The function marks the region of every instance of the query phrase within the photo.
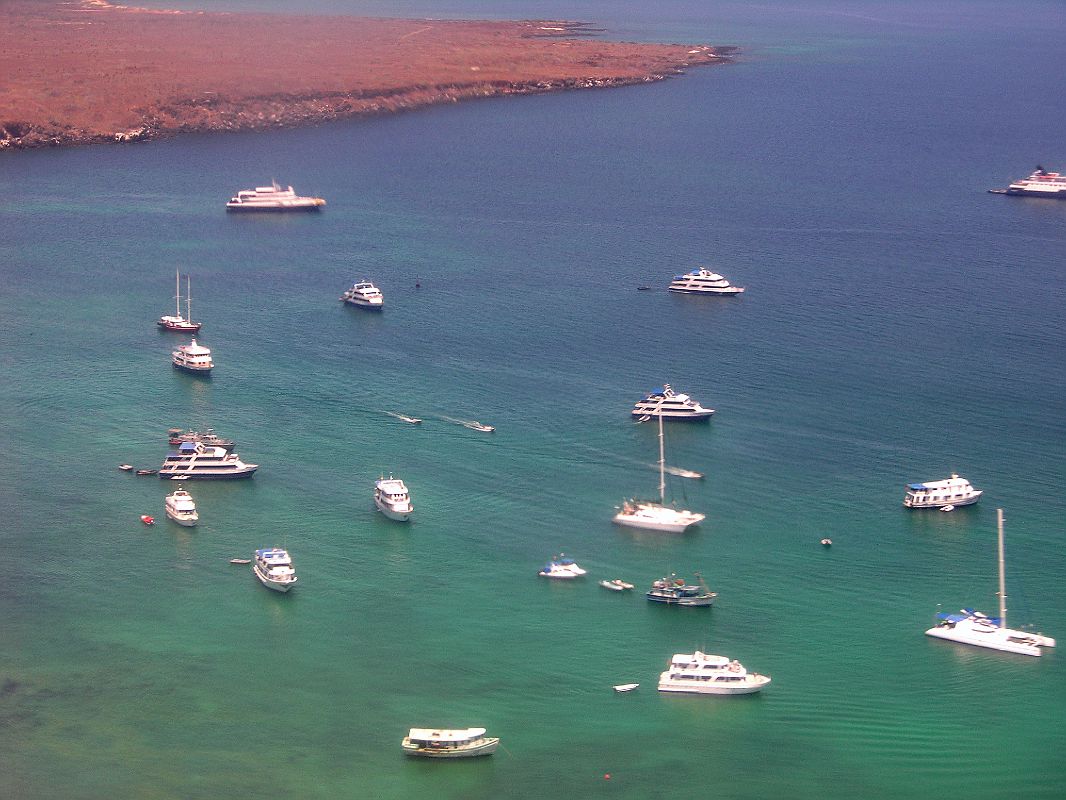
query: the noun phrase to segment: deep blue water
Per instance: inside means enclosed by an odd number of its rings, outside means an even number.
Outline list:
[[[0,157],[0,494],[6,579],[0,587],[0,760],[11,797],[464,797],[623,796],[710,791],[726,797],[1059,797],[1066,791],[1063,656],[1034,659],[963,648],[923,637],[937,605],[995,607],[995,507],[1006,509],[1010,621],[1066,636],[1062,578],[1066,424],[1065,205],[986,194],[1039,164],[1064,171],[1063,6],[1057,3],[660,3],[230,3],[201,7],[395,15],[591,19],[621,39],[739,44],[740,61],[646,87],[482,101],[302,130],[192,137],[138,146],[7,153]],[[668,461],[708,475],[670,490],[709,521],[685,537],[633,534],[608,522],[621,497],[654,490],[655,430],[629,423],[630,404],[665,379],[719,411],[710,425],[668,429]],[[246,484],[191,486],[203,519],[195,530],[139,525],[139,513],[161,514],[166,484],[117,472],[118,462],[158,467],[170,425],[214,426],[262,469]],[[665,573],[702,571],[720,597],[711,611],[661,608],[584,583],[548,586],[534,575],[546,557],[565,549],[597,578],[621,576],[643,585]],[[736,700],[657,697],[653,684],[671,654],[700,648],[733,656],[775,680],[762,696]],[[210,383],[175,374],[154,320],[169,308],[175,268],[192,273],[193,309],[219,367]],[[397,744],[409,726],[486,724],[507,749],[475,764],[405,762]],[[225,198],[272,177],[329,200],[323,215],[264,219],[226,216]],[[955,471],[986,491],[978,506],[945,515],[902,510],[902,484]],[[271,595],[226,559],[274,543],[292,550],[301,581],[290,597]],[[634,291],[705,262],[748,290],[730,301]],[[372,480],[390,470],[406,479],[418,510],[410,527],[371,512]],[[377,316],[340,306],[339,292],[365,276],[382,287],[388,308]],[[498,432],[479,435],[444,418],[483,420]],[[425,417],[422,427],[399,424],[387,410]],[[611,683],[641,681],[634,695],[613,696]]]

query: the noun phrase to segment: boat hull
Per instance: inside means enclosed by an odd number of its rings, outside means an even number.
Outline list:
[[[268,213],[291,212],[320,212],[325,203],[296,203],[288,205],[269,205],[265,204],[261,205],[245,204],[231,204],[227,203],[226,208],[227,212],[232,213]]]
[[[680,411],[664,410],[660,411],[655,408],[646,408],[642,409],[638,407],[631,412],[631,416],[637,418],[646,417],[656,417],[661,416],[663,420],[676,421],[685,421],[700,422],[709,421],[711,417],[715,412],[710,409],[704,409],[700,411]]]
[[[223,472],[194,471],[170,470],[161,469],[158,474],[161,479],[202,480],[233,480],[250,478],[258,468],[258,465],[246,465],[245,468]]]
[[[613,517],[613,523],[626,527],[670,533],[682,533],[698,525],[703,520],[702,516],[698,519],[688,519],[672,523],[655,519],[619,513]]]
[[[716,597],[716,593],[705,595],[679,598],[675,597],[666,597],[647,593],[646,598],[650,601],[664,604],[691,607],[708,607],[712,606]]]
[[[664,673],[660,680],[658,691],[665,693],[724,696],[753,694],[760,691],[772,681],[768,676],[754,674],[750,674],[744,685],[715,685],[710,682],[706,685],[694,686],[679,685],[669,679],[668,673]]]
[[[213,367],[201,368],[203,367],[194,367],[174,362],[172,362],[175,369],[190,374],[202,377],[211,377]]]
[[[375,500],[375,504],[378,510],[385,516],[390,519],[395,521],[406,522],[410,520],[413,509],[402,511],[396,510],[385,504],[379,501]]]
[[[904,501],[904,507],[917,509],[932,508],[940,509],[950,505],[955,508],[975,504],[979,499],[983,492],[978,491],[971,497],[958,499],[939,501],[912,501],[908,499]]]
[[[499,738],[488,738],[481,744],[460,748],[431,748],[415,745],[405,738],[402,745],[404,753],[410,756],[441,759],[452,758],[464,758],[486,756],[493,754],[499,745]]]
[[[372,311],[379,311],[383,310],[383,302],[373,303],[352,299],[345,299],[344,302],[348,305],[359,308]]]
[[[702,289],[684,288],[669,286],[668,291],[682,294],[705,295],[731,296],[740,294],[744,292],[744,288],[736,287],[729,287],[713,289],[701,288]]]
[[[1038,657],[1042,655],[1041,647],[1055,647],[1055,640],[1050,637],[984,624],[975,624],[967,620],[952,626],[937,626],[926,631],[926,635],[931,637],[962,644],[1018,654]]]
[[[259,569],[258,565],[253,563],[252,568],[253,572],[262,585],[271,590],[281,593],[286,593],[297,583],[296,579],[289,581],[280,582],[273,580],[268,577]]]
[[[174,513],[167,509],[166,514],[168,518],[177,524],[186,527],[193,527],[197,525],[198,521],[198,515],[188,516],[190,515],[179,515]]]

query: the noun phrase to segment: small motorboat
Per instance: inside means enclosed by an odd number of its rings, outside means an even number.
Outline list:
[[[954,510],[955,506],[950,504],[948,505],[942,506],[939,510],[943,512],[950,512]]]
[[[246,565],[251,563],[251,559],[241,558],[231,558],[229,561],[230,564],[239,565]]]
[[[635,585],[622,581],[621,579],[605,580],[607,579],[599,581],[599,585],[607,589],[614,591],[619,591],[632,590]]]
[[[622,684],[613,686],[613,690],[617,693],[625,693],[630,692],[634,690],[639,687],[639,683],[631,683],[627,684]]]
[[[154,518],[149,515],[141,515],[140,520],[146,525],[154,525]]]
[[[153,469],[136,469],[136,475],[141,476],[145,476],[157,474],[157,470]]]
[[[413,424],[422,424],[422,419],[413,417],[395,412],[388,411],[387,414],[406,423]]]
[[[484,432],[494,432],[495,428],[489,425],[485,425],[476,421],[472,421],[468,422],[463,422],[464,426],[473,430]]]
[[[828,538],[823,538],[820,543],[824,546],[828,547],[832,545],[832,540]]]
[[[123,471],[129,472],[135,468],[131,465],[127,464],[120,464],[118,468]]]

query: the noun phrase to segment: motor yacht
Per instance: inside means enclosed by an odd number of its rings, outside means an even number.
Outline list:
[[[499,738],[485,736],[486,728],[448,729],[428,729],[412,728],[402,742],[402,749],[406,755],[435,758],[456,758],[486,756],[495,752],[499,743]]]
[[[1050,172],[1038,165],[1035,171],[1027,178],[1010,183],[1006,189],[989,189],[990,193],[1042,198],[1061,199],[1066,199],[1066,175],[1055,172]]]
[[[383,306],[383,296],[380,290],[372,283],[368,281],[362,281],[355,284],[343,293],[340,299],[346,303],[355,306],[372,310],[381,310]]]
[[[394,478],[391,474],[387,480],[383,477],[375,482],[374,497],[374,502],[377,508],[388,518],[399,521],[408,521],[413,512],[413,508],[407,488],[403,480]]]
[[[556,556],[554,554],[551,559],[538,573],[539,576],[556,579],[573,579],[586,575],[587,571],[576,564],[573,559],[565,556],[565,554],[561,554]]]
[[[170,479],[180,477],[184,479],[237,479],[250,477],[258,468],[258,464],[249,464],[242,461],[237,454],[228,452],[224,447],[206,445],[201,442],[183,442],[177,449],[168,453],[159,471],[159,478]]]
[[[715,413],[714,409],[706,408],[687,394],[675,392],[669,383],[649,392],[647,396],[634,405],[631,416],[641,419],[645,418],[660,417],[667,420],[678,420],[701,421],[707,420]]]
[[[182,345],[172,352],[172,362],[175,368],[194,374],[206,376],[210,374],[214,366],[210,349],[202,345],[198,345],[196,340],[192,339],[191,343],[187,345]]]
[[[721,275],[705,268],[701,267],[686,274],[676,276],[668,287],[669,291],[690,294],[731,296],[740,294],[744,292],[744,288],[731,285],[728,280]]]
[[[180,525],[188,527],[195,526],[198,521],[198,514],[195,503],[189,493],[179,486],[177,490],[165,498],[165,510],[167,517]]]
[[[983,492],[974,488],[969,481],[953,473],[949,479],[920,483],[907,484],[903,506],[910,508],[932,508],[957,507],[976,503]]]
[[[740,662],[723,656],[706,654],[700,651],[689,654],[674,654],[666,671],[662,672],[659,679],[658,690],[665,693],[677,693],[723,695],[751,694],[760,691],[771,682],[771,677],[748,671]]]
[[[318,211],[327,204],[323,198],[297,196],[291,185],[284,189],[274,180],[271,186],[239,191],[226,205],[226,209],[231,212],[282,211]]]
[[[297,577],[289,554],[286,550],[279,548],[256,549],[252,565],[252,570],[261,583],[268,588],[280,592],[288,592],[297,581]]]

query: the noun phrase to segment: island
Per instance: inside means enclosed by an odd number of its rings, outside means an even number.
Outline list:
[[[0,149],[138,141],[189,132],[236,131],[298,126],[484,97],[627,85],[662,80],[692,66],[729,62],[734,47],[605,41],[588,23],[565,21],[501,21],[425,20],[153,10],[110,4],[104,0],[5,0],[0,12]]]

